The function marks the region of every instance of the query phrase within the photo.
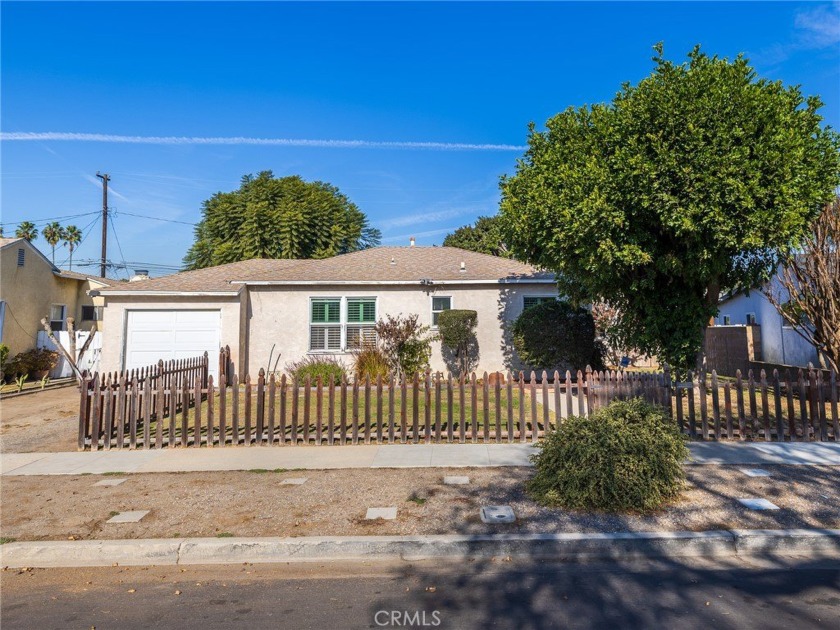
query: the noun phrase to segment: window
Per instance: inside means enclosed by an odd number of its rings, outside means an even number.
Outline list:
[[[523,301],[523,311],[533,306],[557,300],[554,296],[524,296]]]
[[[25,251],[22,247],[18,249],[17,260],[17,266],[19,267],[23,267],[25,263]]]
[[[103,313],[103,307],[99,306],[92,306],[82,305],[82,312],[81,321],[102,321]]]
[[[723,325],[731,325],[731,316],[727,315],[725,315],[722,317],[723,323]]]
[[[310,350],[321,351],[337,351],[341,349],[341,323],[340,318],[341,308],[341,301],[338,297],[334,299],[314,299],[311,302]]]
[[[452,309],[452,298],[448,296],[436,297],[432,296],[432,323],[433,327],[438,327],[438,317],[441,312]]]
[[[311,298],[310,339],[309,350],[315,352],[336,352],[357,349],[367,342],[375,342],[376,306],[376,298]]]
[[[755,313],[747,313],[746,316],[746,324],[749,325],[755,325],[757,322]]]
[[[367,344],[376,342],[375,324],[376,320],[376,300],[372,298],[349,298],[347,304],[346,349],[357,349]]]
[[[66,306],[62,305],[52,304],[50,311],[50,326],[52,331],[61,331],[65,330],[65,318]]]

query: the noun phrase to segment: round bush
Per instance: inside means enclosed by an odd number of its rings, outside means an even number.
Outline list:
[[[587,417],[571,417],[541,441],[541,451],[532,457],[536,467],[536,474],[528,484],[528,491],[541,504],[579,510],[622,511],[652,511],[679,497],[684,485],[685,475],[682,464],[688,453],[684,437],[662,409],[638,398],[628,401],[616,400]]]
[[[304,358],[298,361],[287,364],[286,368],[289,373],[299,384],[303,384],[308,376],[311,384],[315,384],[320,376],[322,384],[327,384],[332,376],[334,383],[340,383],[342,378],[346,373],[343,364],[333,357],[329,356],[324,356],[312,355]]]

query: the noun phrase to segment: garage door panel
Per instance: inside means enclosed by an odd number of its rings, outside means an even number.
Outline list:
[[[184,310],[149,311],[141,310],[128,311],[126,327],[125,369],[134,369],[155,364],[161,360],[166,361],[193,358],[207,352],[210,358],[208,371],[216,377],[216,354],[220,346],[220,336],[221,314],[219,310]]]

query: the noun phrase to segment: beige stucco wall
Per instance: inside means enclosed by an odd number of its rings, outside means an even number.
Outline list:
[[[55,276],[51,265],[30,245],[13,243],[0,250],[0,295],[6,304],[1,341],[9,346],[11,356],[36,346],[37,332],[42,329],[40,318],[49,317],[51,304],[62,304],[66,306],[66,317],[73,316],[79,322],[82,304],[93,304],[93,300],[83,292],[87,282]],[[19,248],[25,248],[25,263],[21,268],[17,264]]]
[[[120,371],[123,367],[123,355],[125,347],[125,324],[128,310],[140,310],[219,309],[221,313],[221,326],[220,337],[222,346],[229,345],[231,349],[231,360],[241,373],[241,362],[243,358],[240,348],[241,327],[243,323],[239,296],[182,297],[174,296],[127,296],[104,296],[105,304],[103,322],[103,346],[100,364],[101,371]],[[218,361],[218,355],[210,355],[210,360],[215,366]]]
[[[256,374],[261,367],[266,367],[271,349],[275,346],[274,356],[281,353],[278,369],[282,369],[288,362],[299,360],[308,354],[310,298],[339,297],[377,297],[377,319],[387,314],[419,314],[421,323],[431,325],[431,308],[432,296],[452,296],[452,308],[476,310],[478,314],[477,339],[479,348],[478,373],[520,367],[512,353],[509,338],[505,331],[505,323],[513,320],[522,312],[524,295],[557,295],[554,284],[510,285],[438,285],[433,293],[421,286],[372,286],[368,287],[322,286],[308,288],[296,287],[249,287],[247,303],[248,332],[250,353],[247,362],[249,373]],[[431,364],[433,370],[447,371],[439,345],[436,341],[433,345]],[[349,365],[353,355],[339,353],[334,355]]]

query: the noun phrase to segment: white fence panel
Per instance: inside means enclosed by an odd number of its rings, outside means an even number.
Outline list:
[[[92,373],[98,371],[102,345],[102,333],[97,330],[91,343],[78,366],[80,370],[86,370]],[[50,373],[50,378],[61,378],[74,376],[72,369],[62,354],[60,354],[58,364]],[[57,351],[56,347],[45,331],[38,331],[37,347]],[[87,331],[76,331],[76,355],[77,361],[79,352],[91,333]],[[64,348],[69,352],[70,346],[70,333],[66,331],[58,331],[53,333]]]

